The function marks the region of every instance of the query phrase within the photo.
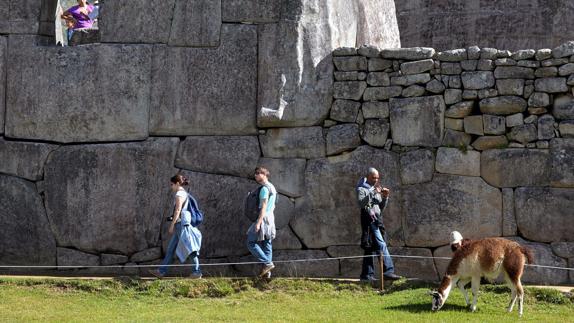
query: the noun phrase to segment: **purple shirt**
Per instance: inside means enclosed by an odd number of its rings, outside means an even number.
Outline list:
[[[80,6],[76,5],[67,10],[73,17],[76,21],[76,22],[73,29],[90,28],[91,28],[93,24],[93,20],[92,20],[86,15],[80,12]],[[88,13],[92,12],[94,10],[94,6],[88,3],[87,8]]]

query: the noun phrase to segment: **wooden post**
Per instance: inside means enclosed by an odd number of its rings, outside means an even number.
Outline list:
[[[384,291],[384,262],[383,255],[379,255],[378,258],[379,258],[380,270],[380,277],[381,287],[381,291]]]

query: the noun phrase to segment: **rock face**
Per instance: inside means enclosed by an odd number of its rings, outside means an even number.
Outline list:
[[[546,284],[551,281],[555,284],[565,284],[568,280],[568,272],[564,270],[557,270],[549,268],[526,267],[522,280],[524,283],[539,284]],[[511,239],[532,250],[534,257],[534,264],[542,264],[547,266],[568,267],[568,264],[566,260],[556,256],[552,251],[552,249],[549,245],[537,243],[528,242],[523,239],[518,237],[515,237]]]
[[[398,156],[393,153],[367,146],[361,146],[349,154],[330,158],[315,159],[308,161],[305,174],[306,186],[306,194],[303,199],[296,207],[296,217],[292,220],[291,225],[295,233],[308,248],[322,248],[332,245],[358,245],[360,241],[360,223],[359,210],[356,200],[355,187],[359,179],[365,175],[368,168],[372,166],[380,168],[381,184],[392,189],[389,204],[384,214],[385,224],[392,243],[400,242],[402,238],[402,232],[399,207],[401,193],[398,191],[399,179]],[[330,196],[339,196],[335,200]]]
[[[496,187],[542,186],[548,185],[550,180],[550,154],[548,150],[540,149],[513,149],[495,149],[482,152],[480,165],[481,169],[481,175],[486,182]]]
[[[468,176],[480,176],[480,153],[476,151],[469,151],[463,152],[456,148],[448,148],[442,147],[437,150],[436,165],[436,170],[441,173]]]
[[[40,180],[43,176],[43,170],[44,164],[49,154],[59,146],[55,145],[29,142],[17,142],[0,139],[0,172],[31,180]]]
[[[0,219],[0,242],[2,246],[0,250],[0,262],[4,265],[56,265],[56,242],[52,233],[41,198],[33,183],[10,176],[0,175]]]
[[[163,139],[151,139],[141,143],[107,144],[81,146],[67,146],[54,152],[46,162],[45,171],[45,186],[46,210],[59,247],[70,247],[89,252],[107,252],[112,251],[124,254],[130,254],[157,245],[163,213],[172,202],[168,192],[169,179],[175,172],[172,167],[178,140],[167,138]]]
[[[296,0],[282,6],[279,23],[259,25],[259,58],[258,125],[262,127],[292,126],[309,126],[317,124],[323,120],[328,113],[332,98],[333,69],[329,53],[335,48],[349,46],[353,47],[367,43],[372,46],[387,47],[400,47],[397,24],[394,14],[394,1],[388,0],[383,1],[367,0],[353,1],[325,0]]]
[[[400,175],[402,184],[407,185],[428,182],[432,180],[434,169],[435,158],[432,151],[424,149],[420,149],[404,153],[400,155]]]
[[[359,126],[356,124],[343,124],[329,128],[326,138],[326,151],[327,155],[333,155],[338,154],[345,151],[351,150],[361,145],[361,139],[359,135]]]
[[[433,261],[430,257],[433,257],[430,249],[418,248],[390,247],[389,252],[393,255],[399,255],[393,261],[395,268],[395,272],[405,277],[415,277],[427,281],[433,282],[437,281],[439,277]],[[419,258],[401,258],[400,256],[428,257],[427,259]]]
[[[427,46],[442,50],[466,47],[472,45],[483,47],[505,48],[511,50],[530,48],[552,48],[564,42],[572,39],[574,34],[567,26],[574,16],[570,4],[562,1],[555,0],[525,4],[521,2],[509,2],[491,1],[487,2],[476,0],[458,2],[424,1],[409,0],[405,1],[396,1],[397,15],[400,32],[402,47],[421,46]],[[559,53],[567,53],[565,49]]]
[[[0,37],[0,134],[4,134],[4,127],[5,105],[6,72],[7,70],[6,66],[7,48],[8,38],[4,37]]]
[[[146,46],[124,45],[89,45],[70,48],[35,46],[35,37],[25,36],[10,36],[9,64],[13,67],[8,74],[6,117],[6,135],[13,138],[66,142],[120,141],[145,139],[148,135],[148,119],[149,109],[151,48]],[[86,92],[96,92],[100,95],[87,95]],[[38,60],[45,63],[37,64]]]
[[[32,34],[38,32],[42,2],[40,1],[14,0],[9,0],[0,2],[0,34]]]
[[[150,117],[150,133],[157,135],[247,135],[256,133],[256,109],[257,31],[255,26],[224,24],[221,30],[221,44],[218,48],[210,49],[155,46],[152,73],[153,82]],[[233,70],[233,77],[229,77],[229,70]]]
[[[390,109],[391,131],[394,143],[405,146],[420,146],[435,147],[440,146],[443,137],[445,105],[442,96],[423,97],[402,99],[390,99]]]
[[[222,14],[222,20],[225,22],[245,22],[266,23],[277,22],[280,17],[282,0],[275,0],[260,2],[262,1],[242,0],[221,0]]]
[[[281,193],[291,197],[299,197],[303,195],[305,180],[304,174],[306,165],[306,159],[289,159],[261,158],[258,163],[258,164],[267,168],[270,172],[270,180],[274,185],[277,190]]]
[[[169,44],[173,46],[210,47],[215,47],[219,45],[222,16],[222,5],[221,0],[192,0],[190,1],[176,1],[173,13],[173,17],[169,39]]]
[[[325,156],[325,142],[321,127],[302,127],[300,128],[280,128],[267,130],[266,134],[259,137],[263,156],[273,158],[317,158]]]
[[[200,227],[203,237],[201,254],[206,257],[236,256],[248,254],[246,243],[246,233],[251,223],[243,213],[243,205],[246,194],[259,186],[254,180],[235,177],[184,171],[183,173],[190,181],[189,190],[197,200],[205,216],[204,221]],[[278,203],[284,197],[278,196]],[[277,216],[279,204],[274,214]]]
[[[180,145],[175,162],[176,167],[199,172],[225,174],[251,178],[260,156],[259,142],[256,136],[189,136]]]
[[[100,257],[96,255],[91,254],[82,252],[77,250],[66,248],[57,248],[57,261],[59,266],[96,266],[100,265]]]
[[[432,232],[448,232],[456,230],[462,233],[464,237],[475,238],[490,236],[500,236],[502,232],[501,228],[502,220],[502,198],[499,190],[488,185],[479,177],[471,177],[435,174],[432,182],[408,186],[402,189],[403,209],[405,216],[405,225],[404,229],[406,245],[414,247],[418,246],[435,247],[449,243],[448,234],[438,235]]]
[[[552,163],[551,172],[551,185],[555,187],[574,187],[574,138],[570,139],[554,139],[550,141],[551,163]]]
[[[574,235],[574,227],[568,224],[571,219],[571,211],[574,206],[574,190],[558,188],[549,188],[521,187],[515,190],[515,206],[518,228],[524,238],[535,241],[543,242],[570,241]]]

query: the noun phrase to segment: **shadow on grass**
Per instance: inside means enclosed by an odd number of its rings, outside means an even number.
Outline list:
[[[398,305],[396,306],[386,307],[386,309],[392,310],[403,311],[413,313],[432,313],[431,308],[431,303],[430,298],[428,303],[414,303]],[[445,304],[443,308],[439,311],[455,311],[459,312],[468,310],[466,306],[459,305],[455,304]]]

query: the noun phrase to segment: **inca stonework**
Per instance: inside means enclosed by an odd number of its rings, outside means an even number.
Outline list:
[[[167,227],[162,218],[171,210],[168,177],[181,170],[191,181],[190,191],[197,197],[204,212],[202,263],[252,261],[245,244],[245,233],[250,223],[242,214],[243,196],[257,185],[250,175],[257,163],[268,167],[280,196],[276,212],[278,230],[273,253],[277,260],[361,255],[359,215],[353,187],[369,166],[379,167],[383,184],[391,189],[391,200],[384,217],[393,255],[448,256],[448,234],[456,229],[466,237],[506,236],[532,246],[539,264],[565,267],[574,265],[574,233],[572,225],[574,203],[574,42],[555,43],[548,49],[508,51],[474,46],[442,51],[424,47],[402,48],[394,1],[356,0],[187,0],[154,1],[102,0],[99,43],[65,48],[49,46],[56,1],[10,0],[0,5],[0,212],[0,265],[120,265],[124,268],[63,271],[59,273],[136,275],[140,272],[129,265],[159,263],[167,243]],[[276,266],[275,275],[334,277],[359,277],[360,258]],[[446,268],[445,260],[395,258],[398,274],[436,281]],[[574,281],[567,272],[528,269],[524,281],[561,284]],[[255,268],[247,266],[204,267],[204,274],[249,275]],[[162,10],[145,10],[148,5]]]

